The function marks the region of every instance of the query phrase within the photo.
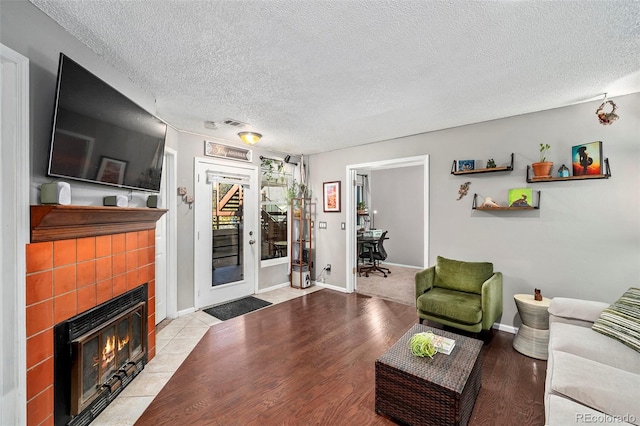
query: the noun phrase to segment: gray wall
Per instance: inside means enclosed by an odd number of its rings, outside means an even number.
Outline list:
[[[388,231],[388,239],[383,243],[388,255],[387,262],[411,266],[423,266],[424,252],[423,246],[424,238],[424,166],[412,166],[377,170],[371,171],[371,201],[370,212],[376,209],[375,222],[375,228]]]
[[[497,120],[383,142],[311,156],[310,165],[314,193],[319,194],[322,181],[346,180],[346,165],[429,154],[430,184],[430,221],[424,235],[429,234],[429,263],[433,264],[437,255],[469,261],[491,261],[504,275],[504,313],[500,323],[517,326],[517,313],[512,296],[518,293],[533,293],[533,288],[540,288],[544,296],[581,297],[608,302],[615,300],[627,287],[640,285],[640,93],[612,99],[617,103],[621,118],[611,126],[601,126],[594,113],[600,101]],[[603,142],[603,154],[610,160],[613,177],[609,179],[527,184],[525,178],[526,165],[538,160],[538,143],[551,143],[550,160],[555,162],[554,173],[562,163],[570,164],[571,146],[599,140]],[[329,227],[316,235],[318,264],[332,263],[333,270],[326,283],[345,288],[345,237],[339,223],[347,220],[344,208],[341,214],[318,212],[318,221],[326,220]],[[506,203],[509,188],[529,187],[542,191],[541,210],[512,212],[475,211],[471,209],[472,197],[475,192]],[[452,161],[459,159],[494,160],[500,165],[507,164],[511,152],[515,153],[515,171],[509,172],[456,176],[450,174]],[[471,181],[469,195],[457,202],[459,186],[466,181]]]
[[[148,111],[155,113],[155,100],[153,94],[147,93],[135,85],[126,77],[106,63],[92,51],[70,35],[51,19],[27,1],[11,2],[1,1],[0,6],[0,42],[30,59],[30,100],[31,116],[30,129],[31,181],[30,204],[39,204],[38,188],[41,184],[53,180],[46,176],[59,55],[63,52]],[[177,209],[178,225],[178,311],[194,307],[193,278],[193,211],[179,201],[178,206],[166,206]],[[187,186],[189,194],[193,194],[193,156],[204,156],[204,137],[185,133],[168,128],[166,145],[178,151],[178,186]],[[102,196],[120,194],[129,195],[130,191],[112,187],[70,181],[72,194],[72,204],[83,205],[102,205]],[[274,285],[288,282],[288,270],[286,264],[261,269],[259,288],[264,288]],[[147,193],[133,191],[130,207],[145,207]],[[259,164],[259,155],[284,157],[259,149],[254,149],[254,164]]]

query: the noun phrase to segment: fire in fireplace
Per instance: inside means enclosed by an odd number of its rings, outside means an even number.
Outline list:
[[[147,286],[146,284],[55,326],[54,387],[54,425],[88,425],[123,390],[144,367],[147,361],[147,344],[146,340],[147,320]]]

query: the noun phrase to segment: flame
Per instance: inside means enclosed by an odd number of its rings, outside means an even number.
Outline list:
[[[121,339],[117,340],[115,335],[106,338],[105,345],[102,352],[102,359],[105,365],[114,360],[115,356],[116,344],[117,346],[117,350],[120,351],[128,344],[130,339],[128,335]]]

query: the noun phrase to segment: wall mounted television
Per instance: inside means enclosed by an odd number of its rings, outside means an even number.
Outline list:
[[[167,125],[61,52],[59,63],[53,125],[47,173],[49,176],[159,193]]]

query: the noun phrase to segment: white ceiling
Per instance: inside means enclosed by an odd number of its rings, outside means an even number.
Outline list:
[[[219,123],[227,117],[251,124],[249,129],[264,134],[259,146],[275,151],[309,154],[590,101],[596,109],[605,91],[611,97],[640,91],[640,1],[517,1],[352,0],[140,1],[116,0],[29,0],[79,40],[156,98],[158,115],[178,129],[238,142],[237,128]],[[217,131],[204,128],[203,121],[219,122]],[[616,111],[624,118],[623,107]]]

